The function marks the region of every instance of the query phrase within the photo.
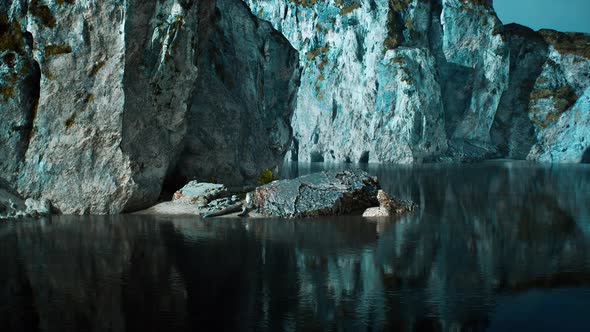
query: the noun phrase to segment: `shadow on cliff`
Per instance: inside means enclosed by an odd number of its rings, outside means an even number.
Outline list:
[[[541,74],[548,55],[548,45],[541,35],[528,27],[516,24],[505,25],[505,35],[509,39],[510,53],[510,61],[509,84],[501,99],[491,130],[492,141],[498,148],[498,158],[525,159],[536,141],[534,125],[529,115],[529,105],[531,101],[531,96],[537,80]]]

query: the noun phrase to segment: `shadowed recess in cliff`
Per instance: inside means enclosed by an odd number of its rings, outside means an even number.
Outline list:
[[[197,54],[198,77],[194,83],[190,109],[187,115],[187,134],[183,143],[183,150],[174,169],[170,174],[170,182],[180,178],[197,179],[203,181],[213,180],[229,185],[254,184],[264,169],[273,169],[281,163],[292,139],[291,119],[295,105],[299,79],[298,55],[285,38],[268,23],[255,17],[243,2],[232,0],[206,0],[199,3],[199,44]]]
[[[529,28],[515,24],[505,26],[505,33],[509,41],[510,49],[510,79],[508,87],[500,102],[491,131],[492,140],[498,147],[501,156],[516,159],[525,159],[534,144],[536,139],[534,126],[529,113],[529,107],[534,95],[535,85],[542,73],[549,52],[548,45],[540,34]]]

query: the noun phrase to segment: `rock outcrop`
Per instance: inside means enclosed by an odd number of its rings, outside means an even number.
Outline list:
[[[259,213],[268,216],[275,216],[283,218],[296,218],[346,214],[378,205],[377,194],[379,187],[377,179],[362,171],[357,170],[353,171],[334,172],[328,171],[307,175],[291,180],[280,180],[257,188],[252,195],[252,204]]]
[[[21,197],[13,190],[9,186],[4,180],[0,179],[0,221],[6,220],[10,218],[15,218],[23,215],[26,208],[25,204]]]
[[[371,218],[378,217],[389,217],[407,212],[414,211],[418,206],[412,202],[408,201],[403,201],[399,199],[390,197],[386,192],[380,189],[377,193],[377,199],[379,203],[379,207],[373,207],[369,208],[363,213],[363,217]]]
[[[513,25],[505,27],[495,14],[492,0],[329,0],[323,1],[245,0],[259,17],[269,20],[299,51],[303,72],[293,124],[295,137],[290,159],[299,161],[374,162],[410,163],[445,160],[471,161],[489,158],[508,158],[560,162],[579,162],[589,145],[583,139],[590,130],[585,119],[589,113],[584,91],[588,88],[589,36],[582,34],[568,34],[545,30],[539,32]]]
[[[6,181],[0,179],[0,221],[25,217],[35,217],[46,216],[50,214],[52,209],[50,203],[46,200],[43,199],[39,200],[27,199],[25,202],[16,191],[14,191]]]
[[[62,212],[68,214],[102,214],[141,209],[153,204],[159,196],[166,177],[170,178],[178,163],[183,177],[204,178],[214,175],[220,180],[248,181],[256,178],[258,169],[273,168],[282,157],[291,139],[290,117],[294,107],[298,76],[296,51],[267,23],[260,22],[237,0],[93,1],[8,0],[0,3],[0,115],[3,119],[0,125],[0,173],[25,197],[46,197]],[[260,147],[256,148],[245,137],[254,130]],[[190,164],[208,164],[210,169],[187,167],[184,158],[190,158]],[[204,138],[203,144],[193,146],[195,135]],[[221,147],[218,141],[231,137]],[[240,151],[230,157],[227,150]],[[215,114],[216,120],[209,121],[209,114]],[[248,71],[238,66],[248,64]]]

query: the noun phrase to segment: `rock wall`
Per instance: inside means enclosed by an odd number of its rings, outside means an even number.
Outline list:
[[[0,173],[26,197],[44,197],[52,201],[55,207],[65,214],[102,214],[141,209],[154,203],[159,197],[165,178],[172,173],[184,150],[186,133],[201,130],[191,119],[210,110],[231,116],[230,101],[215,95],[194,92],[198,84],[198,66],[210,65],[201,59],[203,47],[218,41],[218,52],[225,55],[227,63],[247,56],[250,67],[266,69],[253,72],[236,71],[232,73],[236,83],[247,82],[234,99],[249,98],[262,94],[276,97],[265,105],[250,103],[243,111],[243,118],[252,118],[250,125],[243,125],[243,131],[265,128],[275,120],[281,123],[282,136],[276,140],[285,145],[290,144],[291,132],[288,120],[293,109],[298,73],[296,69],[296,52],[269,27],[261,28],[243,3],[236,0],[202,1],[176,0],[154,1],[94,1],[14,0],[0,3],[0,78],[1,152],[8,157],[0,161]],[[241,160],[235,158],[231,168],[213,164],[226,153],[213,144],[204,144],[193,161],[211,164],[218,180],[233,179]],[[201,30],[223,11],[242,14],[240,18],[218,27],[217,35],[210,37]],[[285,151],[278,148],[271,157],[266,150],[257,150],[247,162],[270,168],[274,167]],[[250,45],[266,44],[277,59],[263,61],[258,47],[242,47],[242,53],[235,52],[239,44]],[[185,177],[208,177],[212,174],[194,168],[182,170]],[[255,179],[256,167],[252,168],[239,179],[245,181]],[[269,128],[257,136],[261,142],[277,132]],[[225,143],[228,147],[241,144],[244,133]],[[209,105],[213,99],[221,108],[203,110],[198,104]],[[244,39],[222,40],[224,36],[240,33]],[[221,127],[219,133],[228,136],[236,134],[224,132],[227,128]],[[269,118],[261,125],[260,118]],[[274,78],[279,71],[284,75]]]
[[[502,107],[498,110],[497,123],[493,131],[497,141],[508,156],[545,162],[567,162],[571,163],[584,162],[584,155],[590,147],[588,140],[590,136],[590,48],[590,35],[543,30],[536,32],[518,25],[508,25],[506,31],[511,47],[511,83],[502,100]]]
[[[298,69],[298,54],[284,37],[273,29],[270,24],[253,16],[243,2],[232,0],[200,1],[199,16],[199,37],[198,58],[199,76],[193,87],[192,104],[188,118],[189,130],[185,139],[185,147],[176,170],[171,176],[180,177],[179,183],[184,184],[198,175],[199,180],[214,180],[229,185],[237,185],[259,177],[263,170],[272,169],[279,165],[291,144],[292,130],[290,123],[295,106],[300,73]]]
[[[584,105],[583,93],[588,86],[588,35],[566,34],[550,31],[533,32],[523,27],[503,25],[495,14],[491,0],[330,0],[320,1],[282,0],[245,0],[256,15],[272,22],[300,52],[300,60],[303,71],[297,106],[293,120],[295,139],[290,158],[298,161],[385,162],[406,163],[447,160],[471,161],[497,157],[546,161],[580,161],[587,145],[580,141],[589,129],[582,121],[568,119],[586,115],[587,111],[576,111],[575,104]],[[570,145],[572,134],[577,138],[575,151],[568,150],[568,157],[559,157],[561,146]]]

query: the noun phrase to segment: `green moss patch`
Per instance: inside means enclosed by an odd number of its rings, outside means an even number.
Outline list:
[[[264,185],[272,182],[276,180],[276,179],[271,169],[266,169],[264,170],[263,170],[258,180],[258,184],[260,185]]]

